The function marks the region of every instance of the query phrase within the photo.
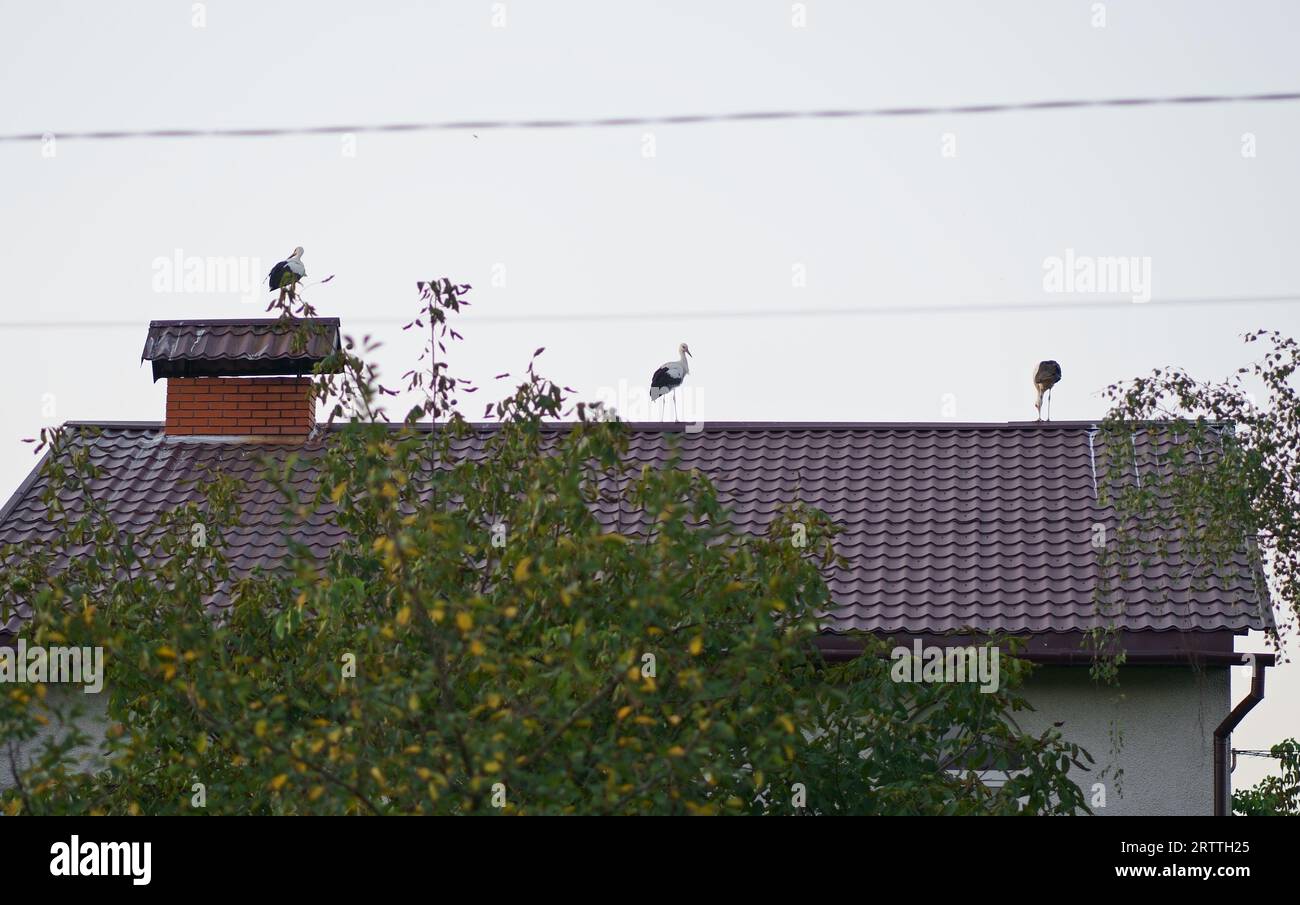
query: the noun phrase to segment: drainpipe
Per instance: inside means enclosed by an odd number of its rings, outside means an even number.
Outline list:
[[[1273,660],[1272,656],[1243,654],[1243,661],[1254,665],[1250,692],[1230,713],[1214,731],[1214,816],[1230,816],[1232,795],[1230,747],[1232,731],[1265,696],[1265,669]]]

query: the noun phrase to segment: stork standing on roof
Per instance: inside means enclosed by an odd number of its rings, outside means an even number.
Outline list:
[[[1044,395],[1046,392],[1048,403],[1048,421],[1050,421],[1050,407],[1051,389],[1061,380],[1062,372],[1060,365],[1055,360],[1046,360],[1039,363],[1034,374],[1033,381],[1037,394],[1035,406],[1038,412],[1037,420],[1042,421],[1042,407]]]
[[[280,294],[278,302],[283,303],[287,295],[290,301],[296,300],[296,284],[307,275],[301,258],[305,250],[299,246],[294,249],[287,259],[276,264],[272,269],[268,277],[269,291],[274,292],[279,290]]]
[[[674,419],[677,419],[675,391],[683,383],[686,376],[689,372],[688,358],[691,354],[687,343],[682,343],[679,347],[679,360],[665,363],[656,370],[652,378],[649,397],[653,401],[667,394],[672,394],[674,406]]]

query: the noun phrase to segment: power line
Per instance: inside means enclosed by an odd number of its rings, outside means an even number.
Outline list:
[[[1082,310],[1098,310],[1292,303],[1300,302],[1300,294],[1283,295],[1227,296],[1153,299],[1145,303],[1136,303],[1128,299],[1095,300],[1074,298],[1035,301],[1026,303],[996,302],[961,304],[899,305],[755,310],[731,309],[613,312],[566,312],[550,314],[478,314],[471,308],[463,312],[466,324],[509,323],[642,321],[653,320],[670,321],[732,319],[777,319],[952,314],[956,315],[998,312]],[[0,329],[104,329],[141,327],[142,320],[58,321],[30,321],[0,322]],[[350,324],[406,324],[411,317],[358,317],[347,319]]]
[[[1163,307],[1258,303],[1269,304],[1300,301],[1300,295],[1214,297],[1155,300],[1137,304],[1130,299],[1085,300],[1077,299],[1044,300],[1026,303],[996,302],[961,304],[896,305],[753,310],[720,309],[706,310],[575,313],[476,316],[472,311],[466,313],[466,322],[536,322],[678,320],[814,318],[974,313],[1131,308],[1152,305]]]
[[[851,119],[945,115],[969,115],[1073,109],[1196,105],[1300,101],[1300,91],[1235,95],[1198,95],[1033,101],[941,106],[855,108],[794,111],[754,111],[713,114],[693,114],[565,119],[481,120],[338,125],[302,127],[123,130],[15,133],[0,135],[0,142],[36,142],[52,136],[59,141],[86,140],[217,138],[254,138],[313,135],[450,131],[589,129],[634,126],[691,125],[714,123],[822,119]]]

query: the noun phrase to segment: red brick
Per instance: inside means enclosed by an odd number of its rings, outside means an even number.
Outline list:
[[[311,379],[288,377],[240,378],[172,378],[168,380],[166,411],[166,433],[178,435],[212,434],[227,436],[252,435],[288,435],[307,434],[315,424],[315,400],[311,397]]]

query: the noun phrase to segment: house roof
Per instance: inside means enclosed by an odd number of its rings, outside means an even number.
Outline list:
[[[151,361],[154,381],[162,377],[296,375],[310,373],[314,366],[341,348],[338,318],[167,320],[150,322],[141,359]]]
[[[711,478],[740,529],[760,533],[784,505],[800,501],[823,510],[843,528],[835,546],[847,562],[827,574],[836,608],[824,616],[826,632],[939,633],[971,629],[1015,633],[1083,632],[1099,624],[1114,624],[1125,631],[1214,632],[1264,628],[1266,605],[1257,601],[1250,562],[1244,549],[1211,588],[1184,576],[1180,545],[1172,543],[1169,559],[1140,569],[1119,586],[1123,609],[1113,622],[1099,620],[1094,594],[1100,576],[1093,527],[1108,520],[1096,497],[1102,438],[1093,422],[983,424],[710,423],[694,434],[673,423],[630,424],[630,459],[654,465],[666,463],[675,445],[682,467],[699,469]],[[146,531],[160,513],[201,497],[196,483],[213,468],[244,480],[241,524],[226,538],[236,571],[275,566],[292,537],[324,556],[344,535],[323,516],[287,525],[277,496],[261,476],[263,456],[278,461],[296,453],[303,465],[295,481],[303,493],[315,486],[315,464],[332,434],[324,429],[301,444],[267,444],[226,439],[165,437],[158,423],[69,424],[81,435],[104,476],[92,487],[114,519],[128,529]],[[49,537],[54,531],[39,496],[45,479],[34,473],[0,512],[0,545]],[[474,433],[457,444],[461,456],[481,456],[492,425],[476,425]],[[599,510],[597,516],[612,528],[620,518],[617,512]],[[556,436],[567,424],[547,425]]]

